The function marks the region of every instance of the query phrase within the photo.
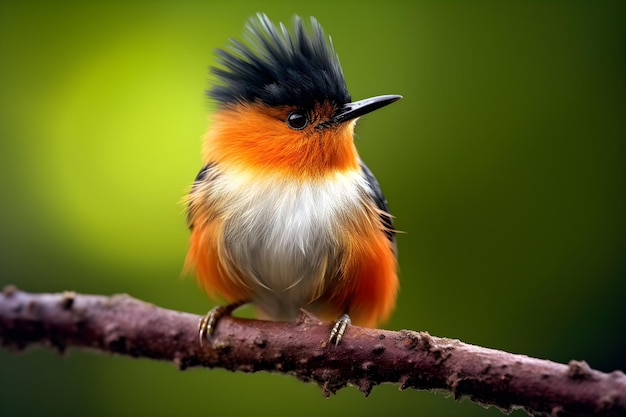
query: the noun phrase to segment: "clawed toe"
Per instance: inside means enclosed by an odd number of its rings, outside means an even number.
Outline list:
[[[351,320],[348,314],[343,314],[337,321],[330,332],[330,336],[328,342],[333,343],[337,346],[340,342],[347,327],[351,324]]]
[[[246,303],[245,301],[241,301],[233,303],[224,306],[217,306],[212,309],[200,320],[198,333],[200,346],[203,346],[205,340],[207,340],[213,334],[218,320],[225,315],[231,315],[235,309]]]

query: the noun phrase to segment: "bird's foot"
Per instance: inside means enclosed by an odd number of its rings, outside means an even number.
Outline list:
[[[347,327],[351,324],[351,320],[348,314],[342,314],[336,322],[331,331],[330,336],[328,342],[333,343],[337,346],[340,342]]]
[[[200,320],[198,333],[200,346],[203,346],[204,341],[212,335],[215,329],[218,320],[222,317],[231,315],[234,310],[247,302],[244,301],[240,301],[223,306],[217,306],[212,309]]]

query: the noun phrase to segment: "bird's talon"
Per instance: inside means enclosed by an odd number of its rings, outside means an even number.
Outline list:
[[[246,303],[244,301],[240,301],[224,306],[217,306],[213,308],[204,316],[200,319],[198,333],[200,346],[203,346],[204,340],[209,338],[213,334],[218,320],[225,315],[230,315],[237,308]]]
[[[343,314],[337,321],[331,330],[330,335],[328,342],[332,344],[333,340],[336,347],[340,342],[347,327],[351,324],[351,320],[348,314]]]
[[[210,310],[206,315],[201,318],[199,325],[199,342],[202,347],[204,340],[211,336],[215,328],[215,324],[218,318],[222,316],[226,312],[223,306],[217,306]]]

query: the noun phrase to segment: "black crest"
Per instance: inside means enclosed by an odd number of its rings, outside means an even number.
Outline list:
[[[316,103],[326,100],[339,105],[350,102],[350,97],[339,61],[331,42],[316,19],[311,17],[309,31],[298,16],[294,17],[292,31],[288,30],[281,22],[278,27],[264,14],[260,13],[250,19],[246,25],[245,38],[248,44],[232,39],[228,49],[218,49],[216,53],[223,68],[212,67],[211,71],[218,77],[220,84],[213,86],[207,95],[223,104],[260,101],[270,106],[285,105],[293,105],[303,108],[310,108]]]

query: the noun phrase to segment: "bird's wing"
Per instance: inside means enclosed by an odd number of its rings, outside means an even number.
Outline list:
[[[201,187],[209,181],[211,181],[211,174],[215,172],[214,163],[209,163],[202,168],[197,175],[192,186],[187,198],[187,224],[190,230],[193,228],[194,215],[196,208],[198,204],[198,195]]]
[[[378,182],[370,169],[361,161],[360,163],[362,174],[369,186],[370,191],[370,196],[375,203],[380,212],[380,216],[381,222],[385,229],[385,233],[391,242],[395,245],[395,230],[393,224],[393,217],[390,212],[387,201]]]

